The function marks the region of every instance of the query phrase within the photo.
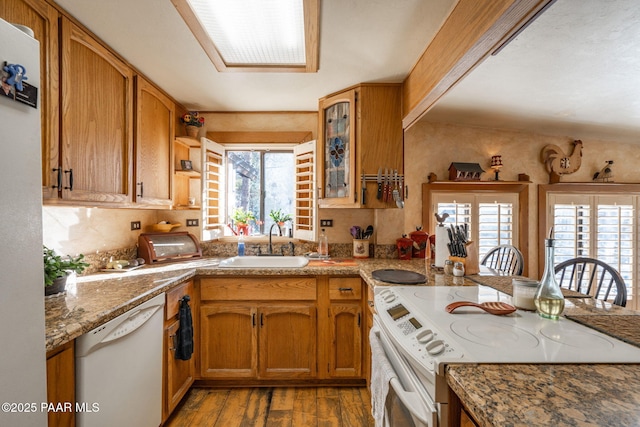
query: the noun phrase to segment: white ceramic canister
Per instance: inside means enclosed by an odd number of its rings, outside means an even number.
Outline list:
[[[535,295],[539,282],[532,279],[521,278],[517,279],[512,279],[513,293],[513,305],[518,308],[526,310],[535,311],[536,307],[534,300]]]

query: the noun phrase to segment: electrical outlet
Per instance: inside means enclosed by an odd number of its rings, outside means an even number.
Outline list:
[[[131,224],[131,230],[140,230],[141,228],[141,222],[139,221],[132,221]]]
[[[323,227],[333,227],[333,220],[331,219],[321,219],[320,222],[320,226]]]
[[[199,226],[199,220],[197,219],[187,219],[186,222],[186,226],[188,227],[192,227]]]

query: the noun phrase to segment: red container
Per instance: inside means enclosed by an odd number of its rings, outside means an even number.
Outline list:
[[[412,249],[412,257],[422,259],[426,258],[428,242],[429,240],[429,234],[422,230],[422,227],[416,227],[416,231],[409,233],[410,238],[414,243]]]
[[[398,252],[398,258],[401,260],[410,260],[412,257],[413,240],[403,235],[402,238],[397,239],[396,243]]]

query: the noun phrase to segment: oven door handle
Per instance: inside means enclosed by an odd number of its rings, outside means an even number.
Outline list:
[[[424,405],[416,392],[407,392],[397,378],[391,378],[390,385],[394,390],[397,396],[409,411],[412,417],[416,418],[423,424],[428,426],[432,424],[422,415],[424,411]]]
[[[389,383],[394,390],[397,396],[403,404],[410,412],[413,417],[420,421],[423,425],[432,426],[432,422],[427,421],[424,413],[435,412],[435,408],[423,401],[421,397],[417,392],[407,391],[398,377],[398,372],[396,372],[396,376],[391,379]],[[395,366],[402,366],[406,371],[407,369],[402,361],[400,355],[396,354],[394,350],[388,347],[391,344],[385,344],[383,334],[380,328],[376,323],[377,319],[374,318],[374,324],[371,329],[373,338],[377,340],[379,345],[384,349],[385,355],[394,369],[399,369]]]

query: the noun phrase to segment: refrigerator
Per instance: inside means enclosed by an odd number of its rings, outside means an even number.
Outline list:
[[[40,87],[39,43],[24,31],[0,19],[0,72],[4,80],[0,86],[0,209],[0,324],[0,340],[2,347],[0,354],[0,402],[2,406],[0,413],[0,426],[46,426],[48,413],[40,407],[46,400],[46,367],[42,243],[41,145]],[[14,93],[15,86],[21,86],[27,93]],[[14,79],[6,79],[9,74]]]

